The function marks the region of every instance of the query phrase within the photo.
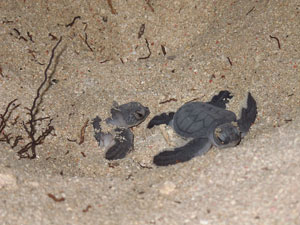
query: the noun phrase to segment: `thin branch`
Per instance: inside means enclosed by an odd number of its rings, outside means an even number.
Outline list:
[[[72,27],[77,19],[81,19],[81,16],[77,16],[73,18],[72,22],[64,26],[68,27]]]
[[[147,48],[149,52],[149,54],[147,56],[138,58],[139,60],[144,59],[148,59],[151,55],[152,54],[151,49],[150,49],[148,40],[145,38]]]
[[[255,8],[256,7],[252,7],[246,14],[246,16],[250,14]]]
[[[272,39],[275,39],[277,42],[279,50],[280,48],[281,50],[281,47],[279,39],[277,37],[269,35],[271,36],[268,36]]]
[[[36,94],[36,96],[33,101],[31,108],[25,108],[29,111],[28,114],[30,118],[29,119],[26,123],[23,120],[23,127],[28,136],[30,140],[31,141],[24,146],[18,151],[18,154],[20,158],[28,158],[32,159],[36,158],[36,146],[42,144],[46,137],[51,133],[54,128],[55,127],[51,126],[52,119],[49,117],[40,118],[36,118],[37,115],[39,111],[39,106],[42,100],[42,97],[44,93],[48,90],[49,86],[41,93],[41,91],[45,85],[48,80],[49,76],[48,75],[48,71],[51,65],[55,55],[55,51],[58,46],[62,40],[62,36],[60,38],[56,45],[53,47],[49,61],[49,62],[44,72],[44,79],[40,86],[38,88]],[[36,126],[37,121],[42,121],[47,119],[49,119],[49,121],[46,127],[46,130],[41,133],[38,137],[35,137],[37,131]],[[30,148],[32,152],[32,156],[30,156],[27,152]],[[29,124],[28,127],[26,124]]]
[[[147,5],[148,5],[152,12],[154,12],[154,8],[152,6],[150,2],[150,0],[146,0]]]
[[[111,10],[112,15],[113,14],[117,14],[117,12],[114,8],[112,4],[112,0],[107,0],[109,6]]]
[[[41,84],[37,90],[37,94],[33,102],[33,104],[30,110],[30,112],[33,116],[34,114],[34,109],[36,109],[37,111],[36,106],[36,102],[39,100],[40,96],[40,92],[43,87],[47,81],[48,77],[48,74],[47,73],[52,63],[52,61],[54,57],[55,51],[58,46],[62,40],[62,38],[61,36],[59,40],[53,49],[52,50],[51,56],[48,64],[44,72],[44,80]]]
[[[88,118],[81,129],[80,136],[80,140],[78,144],[81,145],[83,142],[84,144],[84,139],[86,127],[88,126],[88,122],[89,120]]]
[[[10,118],[13,111],[20,106],[20,104],[13,106],[10,110],[10,108],[14,103],[14,102],[18,100],[16,99],[15,99],[10,102],[9,103],[6,108],[3,114],[0,114],[0,120],[1,118],[0,127],[0,134],[2,133],[4,129],[7,125],[7,122]]]

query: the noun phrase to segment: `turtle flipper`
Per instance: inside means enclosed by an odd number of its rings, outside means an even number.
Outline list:
[[[159,115],[153,117],[148,124],[147,127],[149,129],[153,128],[154,126],[164,124],[169,125],[170,121],[172,121],[175,113],[174,112],[170,112],[167,114],[168,113],[163,113]]]
[[[246,135],[246,134],[250,129],[251,126],[254,122],[256,118],[257,114],[257,106],[256,102],[250,93],[251,92],[248,92],[247,103],[247,108],[242,108],[240,118],[237,122],[241,133],[242,133],[242,137]]]
[[[100,124],[101,120],[102,121],[100,117],[98,116],[97,116],[92,120],[92,124],[94,129],[95,134],[94,135],[95,138],[98,142],[100,146],[102,139],[102,134],[103,136],[102,130]]]
[[[121,159],[125,157],[129,151],[133,149],[134,136],[130,129],[120,128],[116,128],[115,131],[116,135],[114,139],[114,143],[107,151],[105,155],[105,157],[106,159],[111,160]]]
[[[233,97],[229,91],[225,90],[221,91],[220,91],[218,95],[213,96],[212,100],[209,102],[208,103],[217,107],[221,108],[226,109],[226,103],[230,102],[229,101],[228,99],[231,99]]]
[[[181,147],[176,148],[172,151],[164,151],[155,156],[153,162],[158,166],[165,166],[174,164],[191,160],[193,157],[205,154],[211,147],[211,144],[208,138],[198,138],[190,141],[185,145]]]
[[[94,129],[94,136],[97,141],[99,146],[101,147],[105,147],[109,146],[113,142],[113,138],[112,134],[108,133],[103,133],[101,127],[100,122],[103,120],[97,116],[92,120],[92,124]]]

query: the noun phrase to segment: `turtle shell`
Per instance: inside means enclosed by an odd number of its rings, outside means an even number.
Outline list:
[[[208,103],[198,102],[191,102],[185,104],[178,109],[174,116],[173,121],[173,128],[180,136],[187,137],[197,138],[202,137],[208,137],[209,134],[214,131],[216,127],[222,124],[231,122],[236,121],[236,115],[232,112],[215,106]]]

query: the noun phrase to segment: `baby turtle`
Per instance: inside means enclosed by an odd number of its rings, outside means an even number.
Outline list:
[[[228,91],[220,91],[219,94],[214,96],[210,102],[190,102],[183,105],[175,112],[166,113],[153,117],[146,128],[151,128],[156,125],[165,124],[172,126],[172,127],[178,135],[187,141],[187,143],[181,147],[177,147],[172,151],[164,151],[155,156],[153,162],[159,166],[165,166],[187,161],[193,158],[193,157],[205,154],[211,147],[213,145],[220,148],[224,148],[236,146],[247,133],[254,122],[257,114],[257,109],[256,102],[250,93],[248,93],[247,104],[247,108],[242,108],[240,118],[237,120],[236,116],[233,112],[226,110],[226,105],[232,97],[231,93]]]
[[[137,102],[132,102],[125,104],[119,106],[115,101],[111,110],[111,117],[105,120],[107,124],[113,125],[116,127],[113,132],[107,133],[102,132],[100,124],[101,120],[98,116],[92,120],[92,124],[95,132],[94,137],[98,142],[100,147],[104,147],[107,151],[105,155],[105,159],[112,160],[121,159],[125,157],[128,152],[133,149],[134,145],[134,136],[130,128],[138,125],[146,119],[150,113],[149,109],[141,104]]]

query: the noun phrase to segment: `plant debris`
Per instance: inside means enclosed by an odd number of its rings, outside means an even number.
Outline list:
[[[72,22],[64,26],[68,27],[72,27],[77,19],[81,19],[81,16],[77,16],[73,18]]]
[[[138,34],[138,39],[140,39],[144,33],[145,28],[145,24],[142,24],[140,27]]]
[[[14,105],[14,103],[18,100],[16,99],[15,99],[8,103],[8,104],[3,114],[0,114],[0,142],[5,142],[7,143],[13,148],[17,145],[19,141],[23,139],[22,137],[18,135],[15,139],[13,143],[11,143],[11,141],[13,138],[11,133],[5,133],[5,131],[4,131],[7,126],[8,121],[9,121],[12,114],[20,105],[21,104]],[[16,121],[18,117],[14,120]]]
[[[0,65],[0,74],[3,78],[4,77],[2,67]]]
[[[99,63],[101,64],[105,63],[112,60],[110,59],[106,59],[102,61]]]
[[[44,80],[37,89],[36,96],[33,101],[31,108],[24,108],[28,111],[29,119],[27,122],[23,121],[22,124],[30,140],[28,143],[21,147],[21,148],[18,152],[19,158],[27,158],[32,159],[36,158],[36,146],[41,145],[46,138],[55,129],[51,124],[53,120],[49,117],[37,118],[39,111],[39,107],[42,101],[43,96],[50,87],[48,80],[53,74],[54,70],[48,77],[48,71],[52,63],[53,59],[55,55],[55,51],[58,46],[62,40],[62,36],[52,50],[50,59],[48,64],[44,72]],[[38,136],[36,136],[37,132],[37,122],[41,122],[45,120],[48,120],[46,127]],[[48,81],[48,85],[41,93],[41,91]],[[32,153],[31,157],[28,153],[30,149]]]
[[[90,205],[89,205],[84,209],[81,211],[85,213],[88,212],[89,209],[93,207]]]
[[[164,104],[172,101],[176,102],[178,100],[174,98],[171,98],[169,99],[158,103],[160,104]]]
[[[233,65],[232,62],[228,56],[227,59],[230,65],[232,66]]]
[[[166,55],[166,51],[165,46],[161,45],[161,47],[164,57]]]
[[[80,34],[79,36],[85,43],[90,50],[91,51],[93,52],[93,50],[89,44],[88,41],[88,36],[86,32],[88,25],[88,24],[84,22],[83,24],[85,24],[84,30],[85,38],[83,38]]]
[[[118,162],[109,162],[108,165],[110,168],[114,168],[120,165]]]
[[[48,195],[48,197],[52,199],[56,202],[61,202],[65,201],[65,198],[64,197],[58,198],[52,194],[50,193],[46,194]]]
[[[201,98],[197,97],[195,98],[194,98],[184,103],[187,103],[199,100]]]
[[[17,37],[19,40],[23,40],[27,42],[28,41],[25,37],[21,35],[21,33],[18,29],[14,28],[12,29],[16,32],[17,36]],[[9,34],[14,35],[12,33]]]
[[[150,49],[148,40],[145,38],[146,43],[147,47],[147,48],[149,52],[148,56],[138,58],[139,60],[142,59],[147,59],[151,56],[152,52],[151,54],[151,49]]]
[[[57,40],[58,38],[54,35],[51,33],[49,33],[48,36],[49,36],[53,39],[51,40]]]
[[[34,43],[32,36],[29,32],[27,32],[27,36],[28,36],[30,41],[33,43]]]
[[[71,139],[67,138],[68,141],[71,142],[77,142],[77,139]]]
[[[28,53],[31,54],[32,58],[33,56],[33,61],[40,65],[46,65],[44,63],[40,63],[37,59],[35,55],[36,52],[34,50],[28,49]]]
[[[279,39],[277,37],[269,35],[271,36],[268,36],[272,39],[275,39],[277,42],[279,50],[280,48],[281,50],[281,45]]]
[[[91,51],[93,52],[93,50],[89,44],[88,41],[88,36],[86,32],[85,33],[85,38],[81,38],[83,37],[80,35],[78,36],[83,40],[84,40],[85,43],[90,50]]]
[[[148,6],[151,10],[153,12],[154,12],[154,8],[152,6],[150,2],[152,0],[145,0]]]
[[[17,34],[19,37],[21,35],[20,31],[18,29],[14,28],[13,29]]]
[[[213,79],[217,78],[216,77],[215,74],[212,74],[210,78],[209,83],[212,83]]]
[[[255,8],[256,7],[252,7],[246,14],[246,16],[250,14]]]
[[[114,8],[112,4],[112,0],[107,0],[109,6],[111,10],[112,15],[113,14],[117,14],[117,12]]]
[[[84,141],[85,132],[87,125],[88,127],[88,122],[89,120],[88,118],[81,129],[80,136],[80,140],[78,144],[81,145]]]
[[[153,167],[144,165],[142,165],[139,161],[138,164],[142,169],[153,169]]]

